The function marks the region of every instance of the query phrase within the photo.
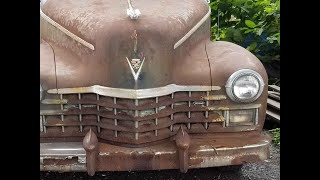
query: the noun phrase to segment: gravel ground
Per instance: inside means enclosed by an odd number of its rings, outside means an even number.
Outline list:
[[[213,168],[193,169],[189,170],[186,174],[179,173],[178,170],[149,171],[131,172],[102,172],[96,173],[96,175],[92,177],[89,176],[85,173],[67,173],[45,172],[40,172],[40,180],[55,179],[62,179],[66,180],[73,179],[89,179],[87,180],[114,179],[119,180],[124,179],[137,180],[135,179],[148,180],[175,180],[179,179],[206,180],[271,180],[280,180],[280,147],[272,145],[270,146],[271,154],[271,158],[262,162],[258,163],[246,164],[243,167],[241,172],[226,172],[222,171],[217,168]]]

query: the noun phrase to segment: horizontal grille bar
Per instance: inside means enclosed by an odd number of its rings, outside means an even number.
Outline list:
[[[93,93],[98,94],[102,96],[107,96],[121,98],[135,99],[139,99],[150,98],[158,96],[163,96],[171,94],[175,92],[188,91],[212,91],[219,90],[222,88],[219,86],[184,86],[173,84],[171,84],[166,86],[162,87],[146,89],[140,89],[136,90],[130,89],[125,89],[117,88],[105,87],[97,85],[86,87],[72,88],[54,89],[48,90],[48,93],[55,94],[65,94],[86,93]]]

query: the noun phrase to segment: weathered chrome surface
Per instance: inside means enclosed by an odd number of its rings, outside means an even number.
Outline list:
[[[201,168],[219,166],[223,166],[254,162],[258,160],[264,160],[269,158],[269,145],[271,140],[269,136],[263,135],[243,135],[239,134],[231,137],[217,135],[205,137],[198,136],[196,135],[190,136],[190,143],[188,146],[188,153],[184,154],[182,162],[184,162],[182,167],[190,169],[195,168]],[[169,141],[159,144],[141,148],[130,148],[103,143],[99,143],[98,161],[96,161],[96,171],[119,171],[142,170],[169,169],[179,169],[181,166],[178,154],[178,148],[175,141]],[[57,166],[53,166],[49,164],[40,164],[40,170],[61,171],[87,171],[84,164],[79,163],[68,164]],[[82,153],[74,154],[72,155],[76,156],[80,154],[83,155],[84,151],[81,143],[76,143],[70,142],[63,146],[78,149],[82,149]],[[40,158],[44,157],[43,152],[46,152],[48,147],[41,144],[41,149]],[[65,151],[62,145],[58,150]],[[47,156],[47,158],[56,158],[53,156]],[[61,145],[55,145],[55,147],[59,147]],[[117,162],[117,166],[113,165]]]
[[[51,89],[47,91],[48,93],[55,94],[63,94],[84,93],[95,93],[103,96],[107,96],[120,98],[137,99],[149,98],[154,97],[168,95],[175,92],[184,91],[204,91],[219,90],[222,88],[218,86],[184,86],[173,84],[171,84],[163,87],[144,89],[137,89],[139,90],[131,89],[113,88],[96,85],[88,87],[67,88],[57,89]]]
[[[59,142],[55,143],[40,143],[40,157],[43,157],[45,160],[45,157],[57,157],[66,158],[74,156],[83,157],[87,156],[86,155],[86,154],[81,142]],[[85,163],[85,160],[84,162],[81,163]]]

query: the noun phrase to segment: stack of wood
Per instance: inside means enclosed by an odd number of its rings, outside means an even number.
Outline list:
[[[267,108],[267,112],[266,112],[268,117],[270,117],[267,119],[270,119],[280,124],[280,87],[275,85],[269,85],[268,87],[268,91]]]

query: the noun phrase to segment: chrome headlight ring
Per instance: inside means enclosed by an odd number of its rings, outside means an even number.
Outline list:
[[[236,102],[237,102],[247,103],[255,101],[258,97],[259,98],[262,93],[264,85],[264,82],[260,74],[253,70],[249,69],[242,69],[233,73],[229,78],[225,86],[227,95],[229,96],[229,98]]]

